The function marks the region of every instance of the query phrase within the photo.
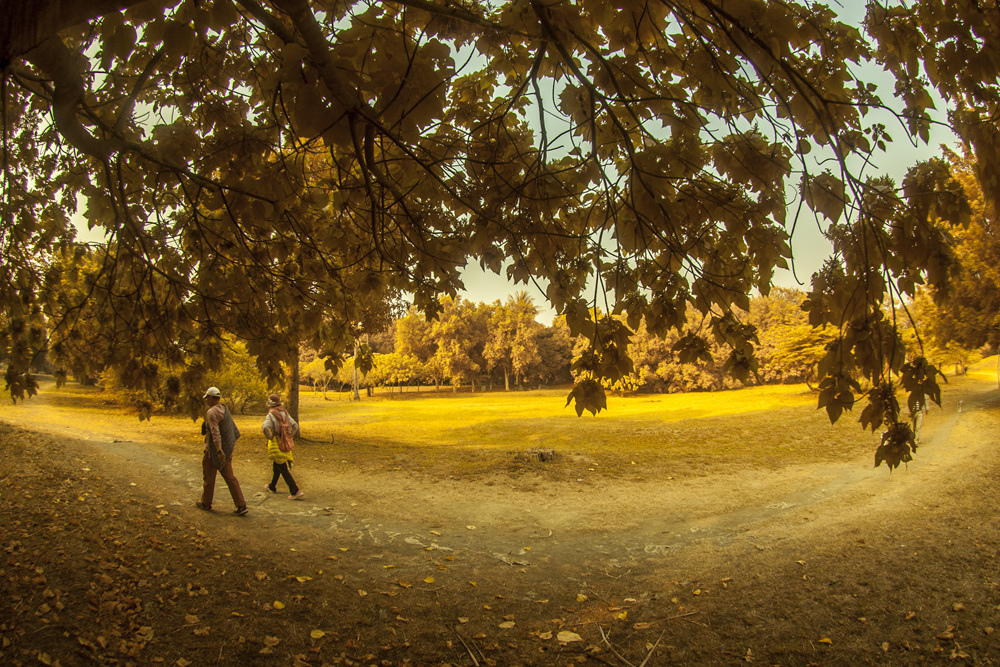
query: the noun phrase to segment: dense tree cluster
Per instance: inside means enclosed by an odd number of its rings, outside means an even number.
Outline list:
[[[367,385],[392,387],[423,386],[508,390],[514,387],[567,384],[575,380],[571,362],[588,349],[587,337],[571,335],[564,316],[557,316],[549,327],[536,322],[537,308],[523,291],[505,302],[479,303],[445,297],[441,301],[441,318],[431,323],[414,308],[372,345],[373,365],[362,379]],[[699,360],[682,362],[674,347],[681,334],[673,333],[664,338],[651,334],[643,322],[631,335],[628,352],[635,369],[615,382],[605,381],[604,388],[618,393],[708,391],[754,384],[811,382],[816,379],[817,365],[835,334],[812,329],[801,306],[806,296],[802,291],[776,288],[769,297],[755,296],[743,317],[763,333],[757,349],[758,370],[742,382],[734,379],[724,362],[729,350],[713,344]],[[320,390],[349,388],[354,381],[353,358],[333,371],[315,352],[304,354],[302,379]],[[685,329],[686,333],[707,325],[707,321],[692,319]]]
[[[196,388],[220,357],[209,352],[228,335],[244,340],[261,370],[273,380],[294,364],[300,343],[336,355],[371,330],[372,307],[405,293],[442,328],[441,373],[468,377],[466,338],[440,309],[439,295],[460,292],[462,269],[470,260],[519,282],[537,281],[572,333],[589,341],[573,365],[578,382],[570,396],[580,411],[603,408],[603,387],[636,371],[628,348],[641,322],[656,337],[678,336],[670,348],[685,362],[704,358],[715,344],[729,351],[722,366],[740,380],[757,372],[756,327],[744,319],[753,293],[769,294],[775,270],[792,262],[789,239],[796,225],[818,215],[835,248],[803,304],[812,325],[835,332],[818,367],[821,404],[834,420],[867,392],[863,424],[892,433],[876,455],[894,465],[909,458],[913,440],[895,392],[905,387],[911,405],[938,397],[934,368],[903,355],[898,323],[886,315],[925,283],[944,290],[953,261],[947,230],[969,219],[964,192],[941,159],[914,166],[899,184],[877,169],[894,137],[927,141],[936,91],[950,105],[952,125],[976,150],[978,176],[991,202],[1000,191],[1000,132],[997,127],[1000,20],[996,0],[919,0],[899,5],[870,2],[863,27],[846,24],[821,2],[751,0],[508,0],[504,2],[289,0],[35,0],[15,3],[0,14],[3,111],[0,304],[9,391],[16,399],[34,390],[27,370],[49,327],[52,277],[45,259],[70,248],[70,215],[80,203],[88,225],[107,234],[93,298],[105,298],[109,339],[106,360],[136,382],[153,382],[163,363],[191,357],[207,362],[184,373],[180,392],[195,407]],[[865,64],[887,67],[899,82],[889,98],[865,77]],[[516,360],[484,348],[483,357],[515,374]],[[869,112],[884,108],[895,114],[898,128]]]
[[[964,364],[974,351],[986,345],[995,350],[1000,342],[1000,236],[997,218],[990,212],[976,173],[976,163],[971,153],[946,150],[945,155],[968,197],[972,211],[972,218],[968,227],[955,230],[955,261],[952,279],[946,289],[939,291],[924,289],[919,292],[913,308],[919,331],[929,345],[928,358],[940,358],[944,361]]]

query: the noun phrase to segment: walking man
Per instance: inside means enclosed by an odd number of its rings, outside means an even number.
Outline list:
[[[239,483],[234,474],[232,464],[232,457],[236,440],[240,437],[240,433],[227,407],[221,403],[221,393],[217,387],[208,387],[203,398],[208,406],[205,418],[205,447],[203,459],[203,494],[201,500],[195,503],[198,508],[209,511],[212,507],[217,472],[221,474],[227,485],[236,507],[234,514],[242,516],[247,514],[248,510]]]

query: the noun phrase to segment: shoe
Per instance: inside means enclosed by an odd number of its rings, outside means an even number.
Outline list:
[[[248,508],[245,506],[238,508],[234,510],[234,514],[241,516],[247,515],[248,513]]]
[[[290,500],[297,500],[301,499],[304,495],[304,491],[300,489],[297,493],[288,496],[289,501]]]
[[[200,501],[195,502],[195,506],[199,509],[206,511],[212,511],[212,507],[209,505],[207,506]]]
[[[274,494],[278,493],[277,492],[277,489],[272,487],[268,485],[266,487],[268,491],[269,491]]]

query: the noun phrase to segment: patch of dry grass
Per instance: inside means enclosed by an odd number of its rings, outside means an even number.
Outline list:
[[[304,392],[300,414],[309,438],[319,443],[329,443],[346,455],[356,453],[359,459],[404,462],[407,466],[436,473],[471,474],[497,468],[528,448],[543,447],[612,475],[628,474],[634,461],[648,472],[651,467],[683,476],[705,474],[724,468],[749,466],[778,467],[818,460],[839,460],[874,451],[873,436],[863,433],[849,414],[836,425],[831,425],[824,412],[815,410],[816,395],[803,385],[758,387],[727,392],[610,397],[608,410],[596,415],[579,417],[565,403],[565,390],[463,394],[424,392],[356,401],[328,401]]]
[[[880,436],[861,430],[856,415],[847,412],[834,426],[816,406],[816,394],[803,385],[758,387],[713,393],[609,397],[608,409],[595,416],[577,417],[573,408],[565,405],[566,390],[462,393],[429,391],[383,394],[358,401],[331,399],[306,391],[301,394],[302,454],[341,461],[364,470],[403,468],[437,477],[475,477],[487,474],[541,474],[550,479],[575,478],[582,473],[626,478],[640,473],[680,477],[700,476],[747,467],[773,469],[819,461],[861,460],[872,456]],[[99,391],[71,384],[57,391],[46,385],[43,395],[12,408],[13,412],[33,409],[32,400],[49,404],[45,419],[55,425],[78,427],[82,433],[95,430],[110,439],[160,442],[179,454],[201,451],[199,424],[183,416],[155,416],[151,422],[141,422],[129,408],[111,404]],[[970,368],[970,373],[943,386],[946,403],[959,401],[964,383],[994,380],[996,359],[991,357]],[[236,415],[246,446],[257,444],[262,415]],[[524,463],[516,456],[530,448],[552,448],[558,454],[555,462],[541,466]]]

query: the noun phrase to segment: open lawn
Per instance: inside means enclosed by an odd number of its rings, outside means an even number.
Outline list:
[[[159,415],[145,423],[95,390],[72,386],[8,407],[0,421],[0,664],[336,665],[418,666],[747,664],[824,665],[994,664],[1000,660],[999,516],[996,512],[998,396],[994,357],[944,387],[945,406],[929,410],[915,461],[893,472],[871,466],[878,435],[863,432],[850,413],[832,427],[805,387],[768,387],[701,395],[611,397],[608,411],[577,419],[560,391],[475,394],[416,392],[352,402],[303,393],[302,419],[307,438],[296,447],[295,476],[307,494],[300,502],[263,490],[271,474],[259,430],[261,415],[241,415],[235,467],[251,512],[240,518],[220,482],[212,513],[193,508],[201,491],[200,426],[187,418]],[[543,463],[518,456],[529,447],[552,447],[556,460]]]
[[[633,475],[639,465],[645,474],[668,474],[677,478],[703,475],[738,467],[776,467],[823,461],[840,461],[873,452],[878,437],[861,431],[850,412],[832,426],[824,410],[816,410],[817,394],[804,385],[780,385],[710,393],[610,396],[607,410],[578,417],[566,401],[567,389],[501,392],[407,391],[350,401],[346,393],[331,400],[302,387],[300,417],[304,440],[315,450],[364,469],[402,467],[433,476],[471,476],[503,470],[515,472],[517,455],[531,448],[553,448],[558,457],[548,469],[555,477],[566,461],[584,460],[607,476]],[[99,426],[118,439],[152,439],[172,444],[179,452],[188,451],[200,441],[199,424],[184,416],[156,415],[148,422],[139,422],[131,408],[110,402],[99,390],[71,384],[57,390],[45,383],[42,389],[60,410],[46,421],[69,428]],[[259,430],[262,414],[235,415],[247,443],[262,443]]]
[[[552,448],[562,454],[586,457],[610,475],[628,473],[635,462],[669,469],[672,475],[698,475],[731,465],[772,467],[821,460],[839,460],[872,450],[872,438],[863,435],[849,413],[837,425],[831,425],[825,412],[816,410],[816,394],[803,385],[758,387],[713,393],[608,397],[608,410],[579,417],[565,404],[567,390],[462,393],[421,391],[364,398],[360,401],[324,400],[322,395],[304,391],[301,395],[301,416],[306,437],[317,442],[335,442],[356,450],[360,457],[385,463],[396,459],[434,474],[468,474],[493,468],[529,448]]]

